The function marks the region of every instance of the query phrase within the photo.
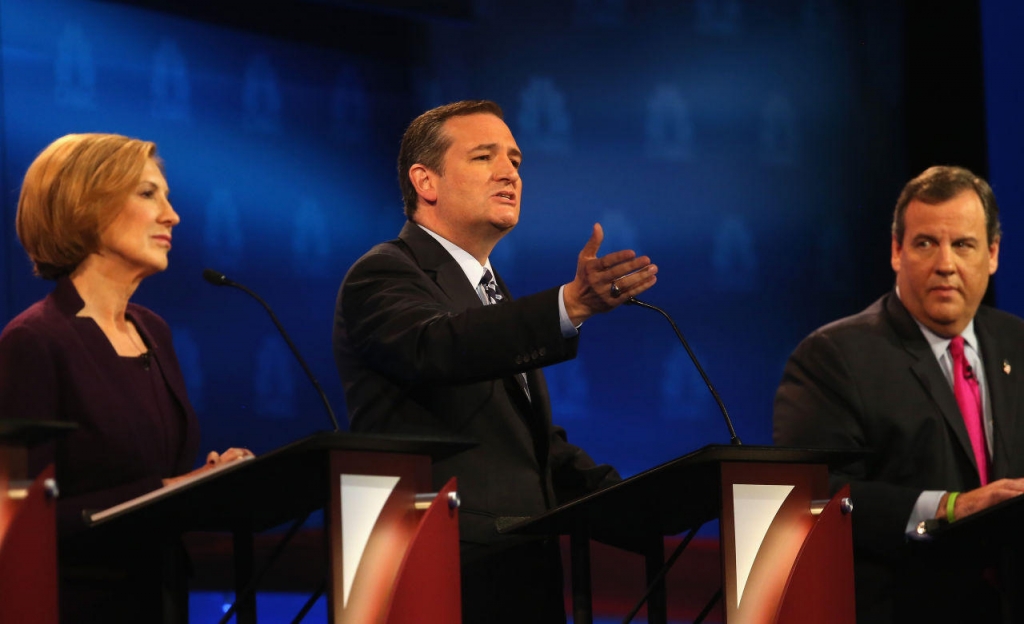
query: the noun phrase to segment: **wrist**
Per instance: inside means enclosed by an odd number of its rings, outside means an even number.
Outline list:
[[[567,316],[573,326],[578,327],[591,316],[588,308],[580,303],[579,299],[575,294],[575,284],[571,282],[563,286],[562,293],[562,302]]]
[[[943,495],[939,502],[935,515],[936,518],[944,519],[951,523],[957,518],[955,512],[957,499],[961,492],[951,491]]]

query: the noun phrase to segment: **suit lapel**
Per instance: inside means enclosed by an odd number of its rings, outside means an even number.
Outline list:
[[[1006,352],[994,333],[985,310],[981,308],[975,318],[975,332],[979,341],[988,389],[989,409],[993,421],[992,478],[1008,476],[1008,460],[1011,449],[1005,448],[1006,441],[1012,439],[1014,420],[1011,416],[1016,411],[1018,386],[1014,376],[1012,358]]]
[[[477,291],[470,283],[461,267],[441,244],[413,222],[407,222],[398,237],[409,249],[414,259],[423,271],[431,276],[440,289],[453,301],[455,309],[459,311],[484,305]],[[505,380],[508,393],[518,404],[522,413],[531,415],[531,421],[536,421],[533,407],[514,378],[509,377]],[[500,291],[510,302],[512,298],[503,280],[495,271],[494,275]],[[527,376],[528,387],[533,394],[535,385],[533,371],[528,371]],[[533,429],[533,422],[529,424]]]
[[[417,264],[453,302],[453,308],[457,311],[484,306],[477,291],[470,283],[463,270],[443,246],[413,222],[407,222],[398,237]],[[494,382],[504,384],[507,396],[531,433],[537,460],[543,469],[546,462],[549,444],[547,427],[550,417],[547,390],[540,371],[535,369],[525,372],[533,401],[528,400],[515,379],[510,376]],[[495,270],[495,279],[502,294],[511,302],[512,297],[500,275]]]
[[[432,278],[437,286],[453,301],[456,312],[475,307],[481,307],[483,304],[474,288],[469,282],[464,271],[442,245],[413,222],[406,222],[398,238],[406,244],[420,268]]]
[[[933,353],[930,346],[916,323],[895,294],[891,293],[886,304],[887,311],[894,327],[908,353],[917,360],[910,368],[928,395],[932,398],[965,454],[974,466],[975,462],[969,435],[954,394]],[[975,477],[977,479],[977,468],[975,464]]]

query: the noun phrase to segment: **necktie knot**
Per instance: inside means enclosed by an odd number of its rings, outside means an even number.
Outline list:
[[[950,352],[954,360],[962,360],[964,357],[964,339],[962,336],[958,335],[951,340],[949,347]]]

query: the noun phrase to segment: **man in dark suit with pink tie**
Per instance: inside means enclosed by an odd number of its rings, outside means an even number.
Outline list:
[[[817,329],[798,346],[788,362],[774,402],[774,440],[779,445],[867,450],[865,458],[832,473],[833,488],[849,482],[855,507],[853,521],[858,622],[991,622],[1011,618],[1002,598],[1015,592],[1008,574],[949,561],[938,563],[915,552],[910,543],[921,520],[936,519],[953,522],[1024,492],[1024,380],[1024,320],[981,304],[991,275],[997,270],[1001,235],[997,204],[989,184],[964,168],[932,167],[906,185],[895,207],[890,260],[896,275],[895,288],[862,312]]]

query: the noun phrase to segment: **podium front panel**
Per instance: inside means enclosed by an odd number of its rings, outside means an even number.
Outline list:
[[[724,575],[723,598],[725,602],[726,621],[731,623],[773,622],[792,568],[806,537],[814,525],[815,517],[812,512],[812,501],[828,498],[828,475],[826,465],[723,463],[721,464],[722,510],[720,524],[721,556]]]
[[[330,490],[328,508],[325,513],[331,564],[329,575],[328,609],[334,623],[384,623],[402,561],[416,531],[421,514],[415,511],[415,495],[429,492],[431,488],[430,457],[395,454],[332,451],[330,455]]]

